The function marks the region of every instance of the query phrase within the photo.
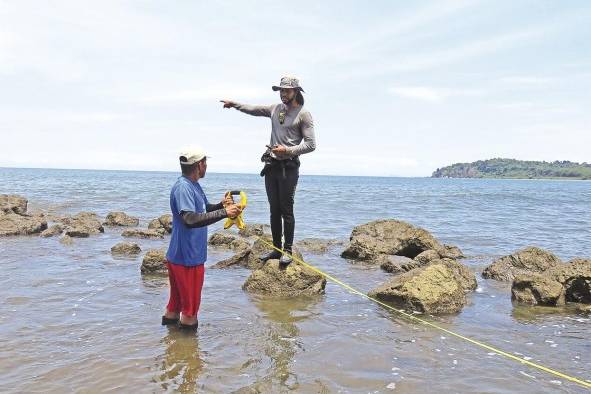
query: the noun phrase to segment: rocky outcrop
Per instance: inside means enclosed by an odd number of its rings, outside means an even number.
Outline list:
[[[27,235],[39,233],[47,229],[47,222],[43,216],[33,216],[16,214],[12,210],[7,213],[0,213],[0,236],[8,236]]]
[[[427,250],[434,249],[436,250],[444,248],[428,231],[399,220],[378,220],[361,225],[354,228],[351,234],[349,246],[342,253],[342,257],[352,259],[370,261],[379,261],[378,257],[381,255],[395,255],[413,258]]]
[[[414,260],[422,266],[422,265],[426,265],[435,260],[439,260],[442,256],[435,250],[426,250],[415,257]]]
[[[482,276],[487,279],[493,279],[501,281],[512,281],[518,275],[528,275],[536,273],[541,273],[551,268],[561,264],[560,259],[552,253],[536,247],[528,247],[511,255],[505,256],[495,261],[483,271]]]
[[[150,274],[167,275],[168,272],[165,264],[166,256],[166,250],[162,249],[150,249],[145,255],[142,262],[141,269],[141,274]]]
[[[250,268],[249,263],[249,259],[251,255],[251,249],[244,249],[246,250],[241,250],[237,253],[231,257],[220,261],[213,265],[211,268],[216,269],[220,269],[240,266],[241,267]]]
[[[95,234],[103,233],[104,229],[98,217],[95,213],[87,212],[81,212],[76,215],[60,218],[57,221],[64,225],[64,233],[71,237],[85,238]]]
[[[40,233],[40,237],[45,237],[43,238],[51,237],[62,234],[64,230],[64,226],[60,224],[54,224],[42,232]]]
[[[129,242],[120,242],[113,246],[111,250],[112,255],[121,255],[130,256],[139,254],[141,252],[141,248],[138,244]]]
[[[238,266],[250,269],[260,269],[265,263],[260,260],[261,256],[271,251],[269,247],[265,242],[272,244],[272,238],[268,235],[266,235],[260,239],[257,239],[252,245],[245,249],[239,249],[235,255],[227,259],[221,260],[210,268],[227,268],[235,266]],[[292,253],[295,258],[301,260],[302,256],[297,247],[294,247]]]
[[[164,239],[162,233],[155,230],[145,229],[129,229],[124,231],[120,234],[124,237],[134,238],[151,239]]]
[[[396,256],[384,255],[380,257],[381,262],[380,267],[381,269],[389,273],[393,273],[394,274],[406,272],[424,265],[415,260],[402,256]]]
[[[564,287],[566,301],[580,303],[591,304],[591,259],[581,259],[579,258],[552,268],[547,273],[549,277],[561,283]]]
[[[18,195],[14,195],[0,194],[0,214],[3,213],[7,214],[10,213],[14,213],[18,215],[25,215],[27,212],[27,208],[28,200],[24,197]]]
[[[531,305],[560,306],[568,302],[591,304],[591,259],[576,259],[566,263],[562,263],[554,266],[541,273],[520,274],[514,278],[512,286],[512,298],[515,302]]]
[[[158,218],[151,220],[147,228],[153,230],[163,233],[161,234],[168,233],[168,234],[172,233],[172,214],[164,214]]]
[[[448,258],[456,260],[465,258],[465,256],[459,247],[450,245],[442,245],[444,246],[436,251],[440,254],[441,258]]]
[[[276,297],[314,296],[324,293],[326,280],[323,276],[296,262],[291,263],[286,267],[281,266],[278,260],[270,260],[259,269],[253,271],[242,287],[246,291],[250,293]]]
[[[306,238],[296,242],[297,247],[301,250],[311,253],[316,254],[324,254],[328,252],[329,248],[340,243],[338,242],[340,241],[323,239],[310,238]]]
[[[243,239],[230,233],[226,232],[216,232],[211,235],[208,241],[208,244],[213,247],[223,248],[237,251],[244,250],[250,248],[250,243]]]
[[[531,305],[558,306],[565,304],[565,293],[564,288],[561,283],[553,279],[546,275],[536,273],[527,275],[523,274],[517,275],[513,281],[511,292],[513,300],[519,303]]]
[[[270,226],[265,224],[252,224],[248,225],[248,223],[244,228],[239,230],[239,235],[246,237],[262,236],[266,234],[266,230],[270,230]]]
[[[464,266],[451,259],[434,260],[427,266],[414,269],[397,276],[369,293],[369,296],[384,302],[388,302],[408,310],[432,314],[442,314],[459,312],[467,302],[465,292],[476,288],[476,280],[473,274]]]
[[[103,224],[107,226],[137,226],[139,223],[139,219],[128,215],[124,212],[114,211],[116,212],[111,212],[106,216],[106,220]]]

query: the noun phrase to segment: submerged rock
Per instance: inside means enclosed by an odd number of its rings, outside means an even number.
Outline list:
[[[137,226],[139,223],[139,219],[135,217],[130,216],[123,212],[115,211],[117,212],[111,212],[106,216],[106,220],[103,224],[107,226]]]
[[[208,241],[208,245],[215,247],[220,247],[229,249],[234,250],[244,250],[250,248],[250,243],[230,233],[226,232],[216,232],[211,235]]]
[[[166,256],[166,249],[150,249],[145,255],[142,262],[141,269],[141,274],[163,274],[167,275],[168,271],[165,264]]]
[[[60,240],[60,242],[61,244],[69,246],[74,244],[73,238],[67,235],[64,235]]]
[[[127,242],[121,242],[114,245],[111,249],[111,253],[114,255],[136,255],[140,253],[141,249],[139,245],[135,243]]]
[[[259,269],[253,271],[242,287],[246,291],[250,293],[278,297],[312,296],[324,293],[326,283],[326,279],[321,275],[310,269],[294,261],[286,267],[282,267],[279,263],[279,260],[270,260]]]
[[[0,213],[0,236],[8,236],[27,235],[39,233],[47,229],[47,222],[43,216],[32,216],[16,214],[12,211],[5,213]]]
[[[529,275],[527,274],[541,273],[551,268],[561,264],[560,259],[552,253],[537,247],[528,247],[511,255],[505,256],[500,258],[484,269],[482,276],[487,279],[493,279],[501,281],[512,281],[518,275],[522,274]]]
[[[469,274],[464,271],[464,266],[450,259],[436,260],[426,267],[421,267],[402,274],[395,277],[388,282],[371,291],[368,295],[381,301],[389,302],[408,310],[432,314],[455,313],[461,311],[467,302],[465,291],[475,288],[476,280],[473,274],[471,279]]]
[[[45,237],[43,238],[51,237],[62,234],[64,230],[64,229],[63,225],[59,224],[54,224],[42,232],[40,233],[40,237]]]
[[[121,235],[124,237],[132,237],[146,239],[160,239],[164,238],[161,232],[155,231],[157,230],[143,229],[127,229],[129,230],[124,230]]]
[[[413,258],[427,250],[444,248],[428,231],[399,220],[378,220],[355,227],[351,233],[349,246],[342,252],[341,257],[369,261],[375,260],[380,255],[395,255]]]
[[[172,214],[164,214],[158,218],[151,220],[147,228],[153,230],[163,233],[168,233],[168,234],[172,233]]]
[[[17,195],[0,194],[0,213],[14,213],[20,215],[25,215],[27,212],[27,208],[28,200],[24,197]]]

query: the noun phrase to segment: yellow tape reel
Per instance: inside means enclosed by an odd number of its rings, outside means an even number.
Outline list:
[[[224,229],[229,229],[232,225],[236,225],[240,230],[246,227],[245,223],[243,219],[243,211],[234,219],[227,218],[224,224]],[[247,198],[246,194],[242,191],[232,191],[226,193],[226,196],[231,195],[240,195],[241,199],[239,206],[244,210],[247,204]]]

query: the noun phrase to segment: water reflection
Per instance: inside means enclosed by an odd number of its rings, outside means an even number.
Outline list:
[[[197,391],[197,381],[204,367],[204,363],[200,356],[199,343],[196,333],[179,330],[175,327],[169,327],[167,335],[162,339],[161,343],[165,345],[165,353],[158,368],[162,371],[156,381],[161,382],[161,386],[164,390],[185,393],[193,393]]]
[[[279,386],[281,391],[297,390],[300,386],[297,375],[292,370],[292,364],[297,353],[304,350],[301,340],[299,339],[300,331],[297,324],[317,314],[314,310],[316,306],[322,299],[321,297],[296,297],[298,298],[282,299],[258,298],[253,300],[254,305],[263,313],[263,317],[270,321],[266,335],[267,339],[263,350],[266,356],[271,359],[271,370],[269,374],[246,389],[262,392],[272,389],[276,391]]]

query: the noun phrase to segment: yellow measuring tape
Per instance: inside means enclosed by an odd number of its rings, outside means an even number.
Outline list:
[[[228,229],[234,224],[240,229],[244,229],[246,225],[243,219],[243,212],[241,212],[238,216],[232,219],[231,218],[227,218],[224,224],[224,229]],[[231,195],[240,195],[241,201],[239,204],[242,210],[246,207],[247,203],[247,198],[246,194],[242,191],[230,191],[226,193],[226,197],[229,197]]]
[[[444,332],[448,334],[501,355],[505,357],[521,363],[575,383],[581,386],[591,389],[591,383],[541,365],[521,358],[496,348],[487,344],[451,331],[440,326],[417,317],[400,309],[397,309],[379,300],[369,296],[313,266],[294,256],[276,247],[262,238],[258,237],[261,242],[283,254],[290,256],[295,261],[318,273],[328,279],[355,294],[359,295],[376,303],[409,319]]]

